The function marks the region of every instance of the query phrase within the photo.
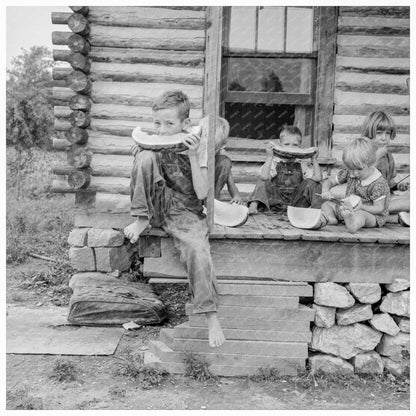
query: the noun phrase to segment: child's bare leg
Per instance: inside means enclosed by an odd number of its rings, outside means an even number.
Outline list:
[[[312,229],[319,229],[329,224],[330,225],[334,225],[338,224],[338,221],[335,215],[334,206],[335,205],[331,202],[326,202],[322,205],[321,209],[321,213],[320,222]]]
[[[124,233],[125,235],[130,241],[133,245],[138,240],[140,235],[145,229],[149,227],[149,220],[147,217],[141,216],[137,216],[135,221],[131,224],[128,226],[124,228]]]
[[[348,210],[341,210],[341,214],[344,220],[346,226],[350,233],[355,233],[360,229],[364,227],[371,228],[376,226],[376,220],[373,214],[363,211],[356,211],[352,212]]]
[[[396,214],[403,211],[408,212],[410,211],[410,200],[409,196],[393,196],[390,202],[389,207],[389,213],[392,214]]]
[[[257,214],[258,212],[258,203],[257,201],[253,201],[249,203],[249,214]]]
[[[217,312],[207,312],[206,315],[208,327],[209,335],[209,344],[212,348],[221,346],[224,343],[225,339],[222,329],[220,325]]]

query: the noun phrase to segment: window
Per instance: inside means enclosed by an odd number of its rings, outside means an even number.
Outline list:
[[[276,139],[282,124],[296,124],[303,132],[306,144],[310,144],[313,128],[313,109],[315,98],[316,63],[317,57],[315,34],[315,7],[294,7],[266,6],[244,7],[226,7],[224,11],[224,32],[222,78],[222,110],[224,115],[230,122],[230,136],[258,139]]]

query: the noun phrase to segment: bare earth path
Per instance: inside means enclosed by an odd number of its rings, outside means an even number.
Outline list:
[[[122,410],[165,409],[270,410],[289,409],[384,409],[405,410],[409,409],[409,386],[407,382],[391,379],[368,379],[355,377],[350,380],[340,380],[336,382],[321,378],[304,377],[283,377],[274,381],[256,380],[241,378],[224,378],[202,382],[185,376],[169,375],[158,387],[147,390],[140,387],[136,380],[116,373],[120,361],[117,357],[125,357],[128,351],[146,350],[148,340],[157,338],[160,328],[147,326],[123,336],[114,356],[97,357],[77,356],[29,355],[8,354],[6,360],[7,409],[28,408],[57,410],[72,409],[118,409]],[[8,267],[7,271],[8,277],[7,302],[32,307],[46,308],[56,302],[56,297],[47,290],[33,291],[20,288],[18,280],[13,277],[23,270],[45,268],[45,262],[32,261],[17,267]],[[58,359],[73,363],[75,370],[75,381],[59,382],[51,377]]]

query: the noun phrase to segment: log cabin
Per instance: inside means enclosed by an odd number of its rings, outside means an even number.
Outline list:
[[[398,133],[391,145],[399,176],[408,175],[410,160],[410,117],[408,80],[410,75],[410,7],[286,7],[282,6],[198,7],[73,6],[65,13],[52,13],[53,24],[68,24],[68,32],[52,32],[54,60],[61,64],[52,71],[56,85],[53,89],[56,139],[53,148],[67,152],[67,164],[55,164],[54,192],[73,193],[76,210],[74,229],[82,233],[92,229],[121,230],[132,221],[129,211],[129,177],[133,159],[131,153],[131,131],[139,124],[144,130],[152,128],[151,102],[163,91],[176,88],[184,91],[191,100],[191,119],[194,125],[206,114],[220,114],[230,122],[230,135],[226,149],[233,162],[233,175],[243,197],[247,198],[258,179],[259,168],[265,159],[265,141],[276,138],[279,127],[285,123],[297,125],[303,133],[305,146],[319,147],[319,163],[328,175],[340,169],[342,149],[349,139],[358,135],[366,115],[375,110],[386,110],[394,117]],[[300,299],[312,296],[314,284],[323,282],[388,284],[397,279],[409,279],[410,229],[393,224],[377,229],[365,229],[351,235],[344,226],[329,226],[319,231],[295,229],[283,216],[258,215],[250,217],[245,225],[237,228],[223,227],[213,223],[213,143],[209,143],[210,190],[207,201],[211,249],[217,275],[225,294],[233,293],[246,303],[248,291],[261,296],[268,293],[282,300],[289,293]],[[141,259],[144,273],[151,283],[186,282],[186,271],[179,261],[172,240],[160,230],[150,230],[134,248],[127,241],[122,247],[127,258],[133,253]],[[274,364],[289,375],[295,366],[303,368],[308,355],[309,323],[314,318],[310,308],[300,305],[285,321],[293,327],[304,325],[289,338],[256,339],[258,351],[265,347],[264,357],[274,341]],[[203,324],[191,316],[189,326],[164,335],[154,350],[177,371],[180,366],[173,358],[178,339],[193,348],[204,348],[193,338]],[[254,364],[240,351],[239,364],[231,366],[224,356],[239,352],[240,340],[253,341],[240,334],[215,355],[217,374],[234,375],[252,371]],[[79,272],[110,272],[119,268],[119,263],[108,260],[104,266],[99,264],[99,256],[85,239],[78,249],[91,258],[88,269],[75,255],[70,259]],[[241,305],[232,314],[254,314]],[[210,117],[209,132],[215,131],[215,119]],[[226,309],[224,319],[236,320]],[[224,189],[222,199],[230,198]],[[112,259],[123,254],[116,252]]]

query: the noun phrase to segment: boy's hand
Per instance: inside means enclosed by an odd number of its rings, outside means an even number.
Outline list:
[[[266,145],[266,151],[267,157],[273,157],[274,153],[273,152],[273,143],[269,142],[267,142]]]
[[[239,205],[243,204],[243,202],[242,198],[238,195],[236,196],[234,196],[231,200],[230,202],[233,203],[239,204]]]
[[[188,149],[189,151],[189,155],[197,156],[197,151],[199,147],[200,143],[200,139],[198,136],[191,134],[187,134],[183,140],[182,141]]]
[[[407,191],[410,187],[410,183],[408,182],[402,182],[397,185],[397,189],[400,191]]]

